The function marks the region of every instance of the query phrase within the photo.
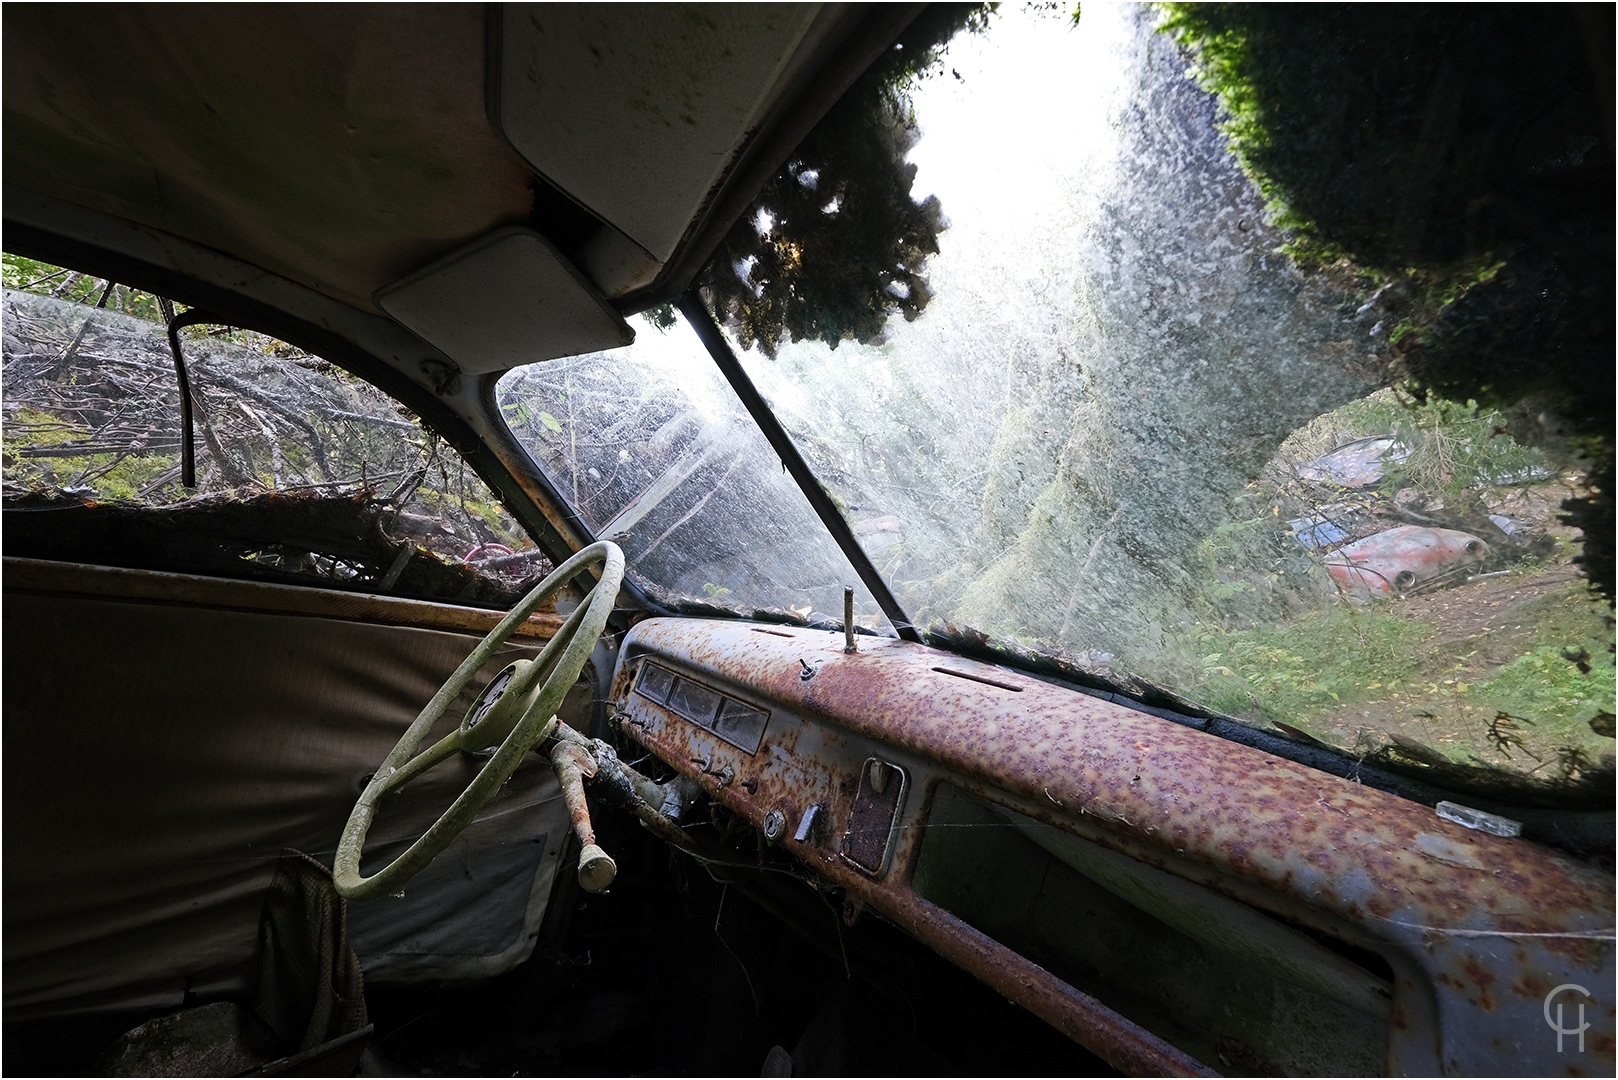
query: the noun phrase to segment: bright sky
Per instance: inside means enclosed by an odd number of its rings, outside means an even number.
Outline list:
[[[1065,16],[1031,14],[1012,4],[1003,5],[983,34],[958,36],[949,48],[945,74],[927,79],[912,94],[923,137],[909,157],[919,167],[912,196],[938,195],[957,236],[945,233],[944,252],[970,235],[1004,236],[1004,230],[1035,230],[1051,208],[1073,198],[1074,182],[1096,166],[1112,144],[1108,119],[1122,74],[1116,45],[1125,34],[1133,5],[1088,3],[1079,27]]]
[[[940,253],[930,258],[924,271],[935,294],[926,314],[914,324],[891,318],[886,336],[894,349],[920,356],[933,354],[962,327],[945,312],[981,310],[986,304],[1008,314],[1017,300],[1035,296],[1057,267],[1070,266],[1084,257],[1083,230],[1088,208],[1107,186],[1118,144],[1111,119],[1125,101],[1131,76],[1124,42],[1132,40],[1135,5],[1090,3],[1078,27],[1066,15],[1034,14],[1010,4],[1003,5],[983,34],[958,36],[950,45],[943,74],[927,78],[911,92],[921,138],[908,157],[918,169],[911,195],[919,201],[936,193],[950,226],[939,236]],[[751,375],[779,411],[804,415],[821,407],[810,387],[783,366],[750,353],[742,357]],[[820,342],[799,342],[783,351],[846,370],[864,350],[855,342],[843,342],[834,358]]]
[[[944,74],[926,79],[911,93],[922,137],[909,156],[919,169],[911,195],[919,201],[936,193],[952,226],[940,236],[941,253],[929,261],[928,274],[938,291],[934,303],[948,303],[951,280],[971,282],[988,274],[1002,282],[1007,272],[1034,272],[1026,256],[1047,241],[1056,221],[1071,223],[1078,203],[1103,180],[1115,142],[1109,125],[1126,77],[1118,45],[1127,35],[1134,5],[1087,3],[1079,27],[1065,15],[1036,15],[1008,3],[992,18],[986,33],[960,36],[951,44]],[[664,334],[637,320],[633,362],[674,375],[695,409],[713,420],[730,413],[735,403],[694,334],[683,329]],[[743,358],[762,391],[780,408],[795,412],[809,406],[802,386],[779,366],[750,355]],[[932,326],[925,318],[911,328],[894,319],[893,333],[927,332]],[[845,354],[858,351],[854,343],[843,343]]]

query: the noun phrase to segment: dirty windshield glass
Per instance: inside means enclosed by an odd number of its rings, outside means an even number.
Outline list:
[[[914,200],[937,196],[945,223],[925,270],[930,302],[913,322],[895,317],[865,342],[782,339],[769,356],[761,332],[728,323],[737,352],[916,624],[943,639],[1050,657],[1117,686],[1161,686],[1196,707],[1387,761],[1459,774],[1497,765],[1552,782],[1593,775],[1612,751],[1613,669],[1610,624],[1575,563],[1582,535],[1557,513],[1586,477],[1515,439],[1501,415],[1469,402],[1416,397],[1399,385],[1389,341],[1403,333],[1375,282],[1333,265],[1300,268],[1219,134],[1215,101],[1186,77],[1187,62],[1148,10],[1085,4],[1082,23],[1005,11],[985,32],[955,38],[942,73],[914,86]],[[851,211],[811,169],[796,175],[826,217]],[[791,240],[772,253],[771,219],[754,220],[761,258],[791,262]],[[728,269],[760,291],[758,262],[740,261]],[[616,413],[594,423],[594,438],[615,430]],[[621,513],[621,498],[592,518]]]
[[[661,326],[641,325],[635,345],[608,352],[529,365],[505,374],[496,393],[505,420],[598,537],[622,545],[631,577],[658,599],[687,609],[708,607],[811,621],[841,619],[844,587],[858,579],[689,327],[674,315]],[[875,603],[859,589],[855,622],[871,630],[890,632]]]

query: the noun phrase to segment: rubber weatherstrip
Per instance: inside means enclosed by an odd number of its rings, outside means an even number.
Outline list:
[[[194,308],[166,320],[167,337],[176,371],[181,407],[181,485],[194,490],[197,486],[195,470],[194,405],[188,370],[178,332],[184,327],[209,324],[232,325],[226,320],[200,308]]]

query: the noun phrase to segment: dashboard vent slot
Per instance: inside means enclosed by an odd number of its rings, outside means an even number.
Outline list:
[[[936,672],[996,687],[1002,689],[1015,692],[1021,692],[1024,687],[988,676],[941,666],[936,666],[931,669]]]

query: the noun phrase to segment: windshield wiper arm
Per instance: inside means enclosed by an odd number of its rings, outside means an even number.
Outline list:
[[[675,302],[740,400],[779,457],[781,461],[902,640],[921,643],[920,635],[855,537],[851,529],[741,365],[714,319],[695,291],[689,291]]]

